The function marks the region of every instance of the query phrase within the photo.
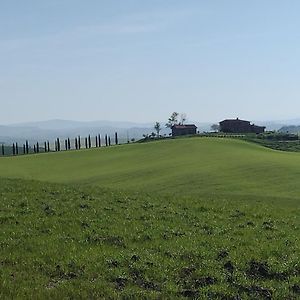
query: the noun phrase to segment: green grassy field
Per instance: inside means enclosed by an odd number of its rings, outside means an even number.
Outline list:
[[[190,138],[78,151],[0,158],[0,226],[0,298],[143,298],[164,299],[185,298],[218,299],[294,299],[300,298],[300,199],[300,154],[276,151],[239,140],[204,138]]]

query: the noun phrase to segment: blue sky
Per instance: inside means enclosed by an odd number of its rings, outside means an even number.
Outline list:
[[[237,0],[163,0],[84,0],[0,0],[0,124],[57,118],[79,120],[121,120],[143,122],[166,120],[172,111],[185,112],[189,120],[206,121],[218,121],[226,117],[239,117],[254,120],[265,120],[284,119],[300,117],[300,60],[300,32],[300,1],[258,0],[245,1]]]

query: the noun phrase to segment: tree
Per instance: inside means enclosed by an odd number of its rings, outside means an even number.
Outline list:
[[[91,136],[89,134],[88,139],[88,147],[91,148]]]
[[[77,141],[78,141],[78,148],[80,151],[81,147],[81,138],[79,134]]]
[[[211,127],[211,130],[215,131],[213,132],[218,132],[220,128],[221,127],[217,124],[213,124]]]
[[[118,145],[118,134],[119,133],[115,132],[115,144]]]
[[[102,135],[98,134],[98,146],[101,147],[101,136]]]
[[[180,116],[180,124],[183,125],[184,125],[184,124],[187,119],[187,117],[185,113],[182,113]]]
[[[26,141],[26,145],[25,143],[26,148],[26,152],[28,155],[29,151],[29,144],[27,140]]]
[[[57,140],[57,151],[60,151],[61,149],[60,143],[60,139],[58,137]]]
[[[168,120],[167,124],[166,122],[166,127],[169,128],[173,128],[171,127],[175,125],[178,124],[178,115],[180,115],[176,112],[173,112]]]
[[[161,126],[159,122],[156,122],[154,126],[154,130],[155,129],[157,133],[157,137],[159,137],[160,136]]]

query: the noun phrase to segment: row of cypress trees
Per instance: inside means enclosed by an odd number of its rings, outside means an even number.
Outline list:
[[[17,143],[13,143],[12,147],[12,151],[6,151],[6,147],[2,143],[1,150],[2,156],[8,155],[10,154],[14,155],[18,155],[22,153],[23,155],[31,153],[49,152],[53,151],[57,152],[63,150],[62,143],[60,139],[61,138],[57,138],[54,143],[54,149],[52,150],[50,146],[50,142],[48,140],[44,142],[43,148],[38,142],[31,147],[26,139],[25,145],[24,143],[22,148]],[[112,141],[111,137],[106,134],[104,140],[104,145],[102,145],[101,140],[101,135],[99,134],[94,137],[95,142],[93,146],[92,136],[90,135],[84,138],[84,146],[87,150],[93,147],[99,148],[97,147],[105,146],[107,147],[112,145]],[[73,150],[79,150],[83,147],[81,143],[82,143],[82,138],[79,136],[74,139],[74,146],[72,149],[72,144],[70,138],[64,139],[64,151]],[[114,144],[117,145],[119,144],[118,138],[118,134],[119,133],[115,132],[114,140]]]

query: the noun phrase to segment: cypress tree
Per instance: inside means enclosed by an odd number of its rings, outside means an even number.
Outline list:
[[[57,151],[60,151],[61,150],[60,145],[60,140],[61,139],[57,138]]]
[[[80,151],[81,147],[81,138],[79,134],[78,139],[78,148]]]
[[[15,144],[13,142],[13,149],[12,147],[13,151],[13,155],[15,155]]]
[[[105,136],[105,142],[106,148],[108,145],[108,138],[106,134]]]
[[[118,145],[118,135],[116,131],[115,134],[115,144]]]
[[[98,146],[98,137],[96,135],[95,139],[96,145],[96,149]]]
[[[65,139],[65,149],[67,152],[68,148],[67,139]]]
[[[69,137],[68,140],[68,150],[71,150],[71,143]]]
[[[89,134],[88,139],[89,148],[91,148],[91,136]]]
[[[55,151],[57,151],[57,141],[55,139]]]
[[[48,140],[47,143],[47,151],[50,152],[50,144]]]
[[[110,135],[108,139],[109,145],[110,147],[111,145],[111,140]]]
[[[34,143],[34,153],[36,153],[36,145]]]
[[[29,154],[29,145],[27,139],[26,142],[26,154]]]
[[[75,149],[77,150],[78,149],[77,138],[75,138]]]
[[[18,143],[16,143],[16,155],[18,155],[19,154]]]
[[[23,153],[25,156],[26,152],[26,147],[24,143],[23,145]]]
[[[36,148],[37,153],[39,153],[39,143],[37,141]]]
[[[47,152],[47,144],[45,140],[44,145],[44,152]]]
[[[101,147],[101,136],[102,135],[98,134],[98,146]]]
[[[2,144],[2,155],[4,156],[5,155],[5,151],[4,144]]]
[[[86,150],[88,148],[88,144],[87,137],[85,137],[85,144]]]

